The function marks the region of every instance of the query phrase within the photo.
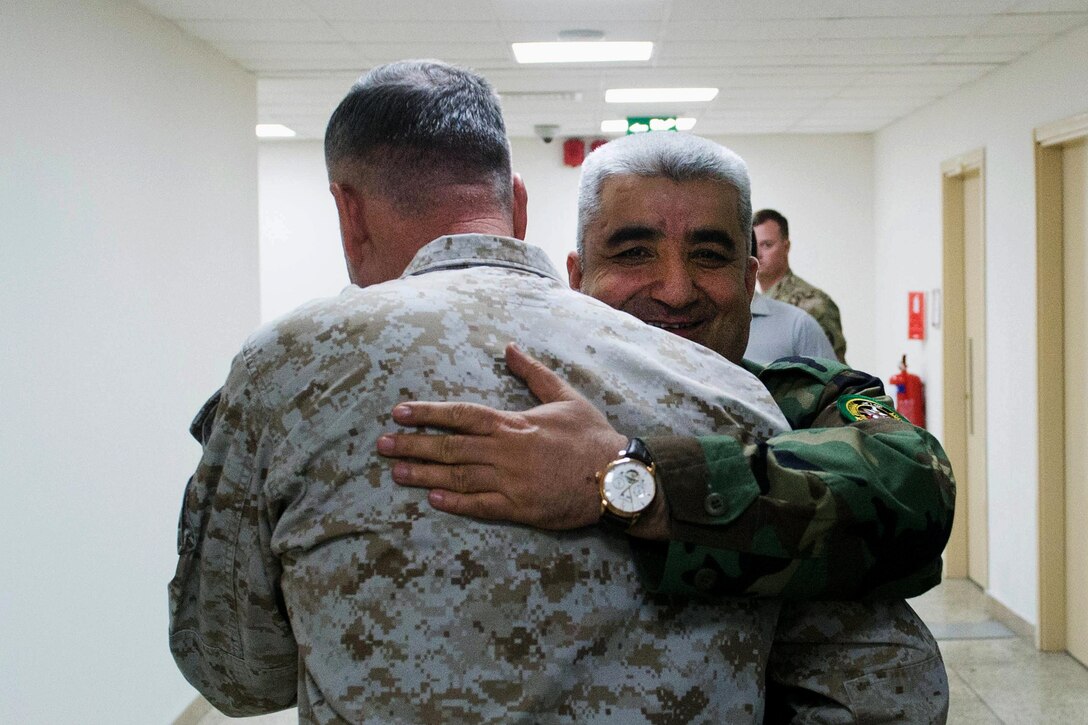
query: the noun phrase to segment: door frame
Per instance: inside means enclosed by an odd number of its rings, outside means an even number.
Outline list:
[[[943,272],[942,278],[943,380],[943,445],[954,472],[966,470],[968,421],[964,408],[968,384],[966,372],[967,356],[965,303],[965,243],[963,189],[964,177],[978,171],[983,198],[983,243],[985,247],[985,149],[978,148],[941,163],[942,195]],[[950,578],[968,577],[967,487],[961,486],[956,497],[954,521],[961,524],[954,526],[944,553],[945,575]]]
[[[1064,254],[1062,145],[1088,137],[1088,112],[1035,128],[1034,135],[1036,186],[1036,275],[1038,488],[1038,626],[1036,630],[1036,646],[1042,651],[1060,651],[1066,648],[1065,484],[1064,337],[1063,325],[1052,324],[1055,311],[1064,321]]]

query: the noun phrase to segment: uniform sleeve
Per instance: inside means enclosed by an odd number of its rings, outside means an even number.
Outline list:
[[[297,688],[297,651],[278,586],[279,564],[269,549],[270,527],[261,492],[264,468],[259,458],[264,446],[266,412],[241,354],[237,357],[225,387],[208,401],[192,425],[191,432],[203,445],[202,461],[186,487],[178,534],[179,563],[169,587],[170,645],[176,663],[188,681],[217,708],[229,716],[252,715],[284,709],[295,703]]]
[[[955,488],[950,465],[939,443],[924,430],[891,417],[848,422],[835,404],[845,395],[862,395],[892,406],[879,380],[835,363],[798,358],[774,363],[759,374],[795,430],[747,446],[728,436],[645,439],[656,461],[669,513],[671,543],[633,541],[645,582],[655,592],[690,594],[776,596],[799,599],[917,596],[940,582],[942,552],[951,530]]]

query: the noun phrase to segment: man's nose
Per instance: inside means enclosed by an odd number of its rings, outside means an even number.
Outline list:
[[[699,293],[692,275],[692,271],[683,259],[677,258],[665,258],[660,264],[658,278],[652,292],[653,299],[674,308],[682,308],[694,302],[698,297]]]

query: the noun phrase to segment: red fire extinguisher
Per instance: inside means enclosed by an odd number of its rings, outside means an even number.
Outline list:
[[[925,406],[924,387],[920,378],[907,371],[906,355],[904,354],[899,366],[900,372],[889,379],[896,390],[896,407],[899,413],[915,425],[925,428]]]

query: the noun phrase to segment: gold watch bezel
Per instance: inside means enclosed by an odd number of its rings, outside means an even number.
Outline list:
[[[613,519],[628,526],[633,525],[640,515],[650,508],[656,498],[658,485],[655,465],[631,456],[625,451],[620,451],[620,457],[612,461],[601,471],[597,475],[597,480],[601,505],[601,515],[603,519]],[[653,488],[643,506],[633,511],[627,511],[620,508],[611,501],[606,490],[606,481],[609,475],[619,468],[634,465],[641,473],[646,475]]]

